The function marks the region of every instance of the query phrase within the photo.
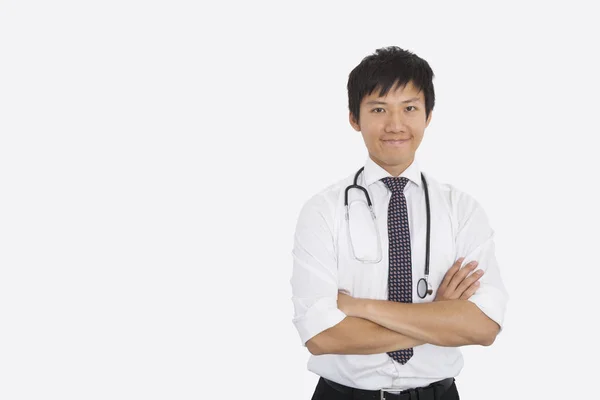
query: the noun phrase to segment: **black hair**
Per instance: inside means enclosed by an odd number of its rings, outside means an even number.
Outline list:
[[[350,73],[347,85],[349,104],[349,110],[358,123],[361,100],[372,93],[378,87],[383,98],[393,86],[400,87],[412,82],[413,86],[424,93],[426,117],[427,119],[434,107],[435,97],[433,81],[434,75],[432,70],[427,61],[407,50],[393,46],[378,49],[372,54],[364,58]]]

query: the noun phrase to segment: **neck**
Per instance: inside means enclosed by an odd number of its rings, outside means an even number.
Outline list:
[[[386,164],[382,162],[371,157],[372,160],[378,165],[389,173],[394,177],[398,177],[401,174],[413,163],[414,159],[414,158],[405,163],[401,164],[393,165]]]

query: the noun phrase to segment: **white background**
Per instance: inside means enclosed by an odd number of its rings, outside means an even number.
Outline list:
[[[367,157],[361,136],[348,126],[346,83],[350,70],[379,46],[398,45],[426,58],[434,70],[437,101],[432,122],[417,155],[421,167],[437,179],[452,184],[476,198],[484,206],[496,235],[497,256],[510,297],[504,330],[492,347],[464,347],[465,367],[457,380],[462,399],[574,398],[597,393],[598,235],[598,79],[597,21],[592,2],[572,2],[563,7],[545,2],[484,3],[348,2],[271,2],[118,1],[4,1],[0,3],[0,399],[202,399],[219,398],[310,399],[317,377],[305,369],[308,356],[293,326],[290,284],[293,234],[299,209],[310,196],[356,170]]]

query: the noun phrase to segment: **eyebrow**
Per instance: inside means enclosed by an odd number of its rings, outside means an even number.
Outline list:
[[[371,105],[387,105],[387,103],[383,101],[377,100],[372,100],[367,102],[364,104]],[[420,101],[420,98],[416,97],[417,98],[413,98],[400,102],[404,104],[407,103]]]

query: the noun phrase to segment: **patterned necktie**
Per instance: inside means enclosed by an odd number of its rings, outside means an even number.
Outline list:
[[[403,191],[409,179],[402,177],[400,178],[388,177],[381,179],[392,193],[388,208],[389,261],[388,292],[388,300],[393,301],[407,303],[412,303],[412,283],[411,250],[410,235],[406,200]],[[401,364],[405,364],[413,356],[413,349],[409,348],[391,352],[387,354]]]

